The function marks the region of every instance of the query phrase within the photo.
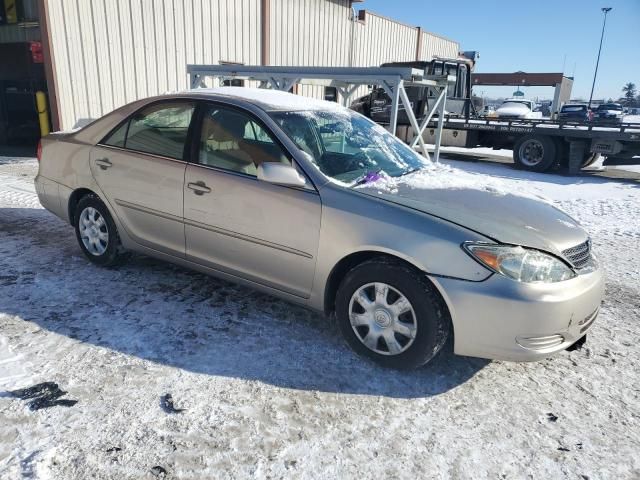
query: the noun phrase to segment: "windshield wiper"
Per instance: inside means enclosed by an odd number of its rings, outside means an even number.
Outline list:
[[[380,169],[369,171],[363,175],[357,178],[352,185],[352,187],[361,185],[375,181],[382,177],[379,175],[382,171],[381,167]]]
[[[396,177],[399,177],[406,176],[406,175],[417,172],[421,170],[421,168],[416,168],[405,171]]]

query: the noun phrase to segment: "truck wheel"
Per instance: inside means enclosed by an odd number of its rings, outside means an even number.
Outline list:
[[[546,171],[557,161],[557,147],[555,142],[549,137],[541,135],[527,135],[519,139],[514,146],[513,153],[513,157],[516,167],[531,171],[540,172]]]

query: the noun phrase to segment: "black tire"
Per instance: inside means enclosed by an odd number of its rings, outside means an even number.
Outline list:
[[[513,149],[513,158],[517,167],[521,169],[537,172],[544,172],[548,170],[557,162],[558,156],[558,149],[556,143],[552,138],[542,135],[526,135],[517,140]]]
[[[126,259],[127,255],[122,246],[117,230],[116,226],[108,209],[96,194],[89,194],[84,196],[79,200],[74,213],[74,224],[77,240],[85,256],[93,263],[100,266],[107,267],[113,266],[119,264]],[[96,210],[104,220],[104,227],[101,231],[107,233],[106,248],[103,253],[98,254],[90,252],[82,238],[80,224],[83,212],[88,208],[92,208]]]
[[[336,317],[341,331],[346,341],[356,353],[369,358],[382,366],[397,369],[411,369],[419,367],[427,363],[438,353],[445,343],[451,329],[451,320],[445,304],[433,285],[420,273],[411,268],[400,263],[386,258],[379,258],[362,263],[348,272],[339,287],[336,297]],[[355,292],[365,285],[377,282],[383,282],[404,295],[415,311],[416,331],[413,341],[403,352],[394,355],[377,353],[366,346],[359,338],[351,324],[349,311],[351,299]]]

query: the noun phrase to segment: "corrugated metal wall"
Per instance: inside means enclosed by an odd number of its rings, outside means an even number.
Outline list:
[[[71,128],[83,119],[96,118],[128,102],[156,94],[188,88],[186,69],[188,63],[216,63],[224,61],[260,64],[260,0],[221,0],[214,2],[195,0],[49,0],[49,22],[55,66],[56,85],[60,106],[61,128]]]
[[[256,64],[261,62],[261,0],[47,0],[51,43],[55,64],[56,89],[60,105],[61,127],[67,129],[86,119],[96,118],[128,102],[156,94],[188,88],[186,69],[187,63],[216,64],[222,61]],[[351,21],[350,0],[270,0],[270,19],[269,56],[271,65],[376,66],[385,62],[415,59],[419,29],[367,12],[364,21]],[[442,56],[457,56],[458,44],[424,32],[422,36],[422,57],[427,58],[434,54]],[[325,90],[321,87],[300,86],[298,93],[322,98]]]
[[[351,24],[349,17],[351,11],[348,0],[271,0],[269,49],[270,65],[331,66],[347,66],[349,62],[349,48],[351,41]],[[324,88],[300,84],[298,94],[319,98],[323,98]]]
[[[270,49],[269,53],[271,65],[291,65],[312,66],[316,65],[331,66],[348,65],[350,39],[349,0],[270,0]]]
[[[355,22],[354,66],[378,66],[383,63],[394,61],[406,61],[415,60],[417,41],[418,29],[366,11],[365,22]]]
[[[428,32],[422,32],[420,58],[420,60],[431,60],[434,56],[450,58],[457,58],[460,48],[459,44],[456,42]]]
[[[452,57],[458,57],[459,44],[454,42],[393,20],[367,11],[363,21],[351,21],[351,11],[348,0],[271,0],[270,25],[270,65],[337,66],[377,66],[386,62],[415,60],[419,33],[422,43],[421,59],[431,59],[434,55]],[[304,85],[299,87],[298,92],[304,95],[322,98],[324,94],[324,88]],[[366,92],[365,86],[354,93],[354,98]]]

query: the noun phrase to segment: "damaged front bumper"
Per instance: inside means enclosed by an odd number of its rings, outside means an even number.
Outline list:
[[[454,337],[454,350],[456,354],[486,358],[514,361],[535,361],[549,356],[567,348],[583,337],[596,320],[604,292],[604,279],[601,271],[598,269],[566,281],[547,284],[533,284],[519,283],[496,273],[480,283],[448,278],[431,277],[443,295],[449,307],[453,323]]]

